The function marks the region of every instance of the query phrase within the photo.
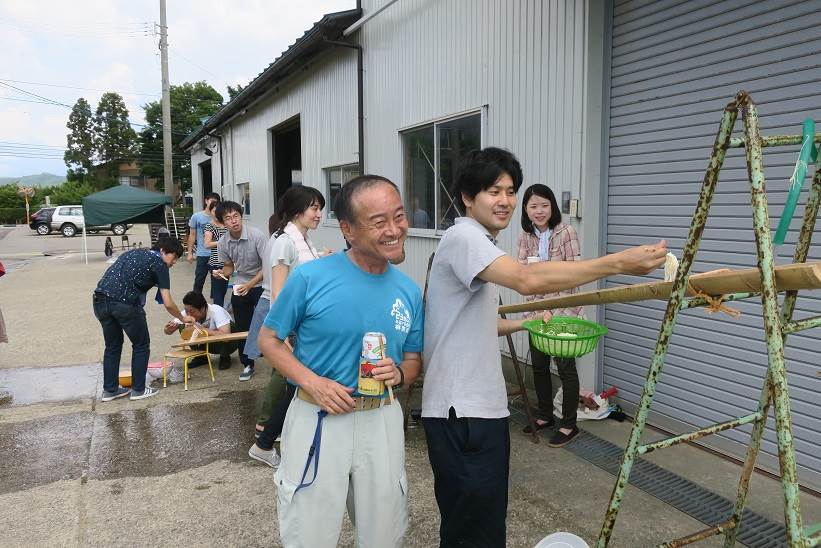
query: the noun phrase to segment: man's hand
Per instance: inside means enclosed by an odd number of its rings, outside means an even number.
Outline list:
[[[211,273],[212,277],[216,278],[220,278],[224,280],[228,281],[228,277],[223,273],[222,269],[215,269],[211,271]]]
[[[667,243],[664,239],[656,244],[651,245],[647,244],[628,249],[619,253],[619,268],[622,274],[641,275],[645,275],[655,270],[664,264],[667,252]]]
[[[244,296],[249,292],[250,288],[245,284],[234,284],[233,289],[234,293],[239,296]]]
[[[167,322],[164,327],[164,332],[166,335],[170,335],[174,333],[174,332],[178,330],[179,323],[172,320],[168,322]]]
[[[386,386],[395,386],[399,384],[402,378],[398,368],[395,363],[391,358],[386,358],[378,361],[372,371],[373,378],[377,380],[384,381]]]
[[[548,322],[552,319],[553,315],[553,312],[549,310],[547,312],[546,310],[543,316],[543,320],[546,324]]]
[[[312,381],[300,386],[300,389],[306,390],[313,398],[316,403],[324,410],[330,414],[344,414],[354,411],[354,401],[351,396],[353,389],[343,386],[332,380],[322,377],[317,376]]]
[[[190,251],[187,253],[187,257],[186,259],[189,264],[193,263],[194,259],[194,256],[192,251]]]

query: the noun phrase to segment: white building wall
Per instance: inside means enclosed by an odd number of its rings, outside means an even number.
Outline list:
[[[247,218],[248,222],[267,233],[268,218],[274,212],[273,165],[269,130],[297,116],[300,120],[301,152],[303,183],[320,189],[328,200],[323,168],[337,165],[356,163],[358,159],[356,72],[356,51],[343,48],[333,48],[311,62],[307,70],[280,87],[220,130],[224,142],[225,182],[221,193],[224,199],[239,201],[238,184],[250,182],[251,213]],[[344,247],[344,242],[335,223],[327,220],[311,236],[317,245],[337,249]],[[218,152],[211,157],[214,189],[218,191],[220,174]],[[325,214],[331,205],[326,204]]]
[[[601,116],[601,30],[588,31],[589,11],[594,9],[594,23],[602,25],[600,2],[564,0],[452,0],[445,2],[425,0],[401,0],[366,23],[361,31],[364,48],[365,88],[365,171],[386,176],[403,186],[400,129],[473,109],[485,108],[483,146],[501,146],[514,152],[522,164],[525,177],[524,187],[537,182],[549,185],[560,199],[562,191],[571,191],[573,198],[581,198],[582,221],[566,217],[580,232],[584,257],[599,255],[600,130]],[[406,245],[407,259],[401,268],[422,286],[429,257],[438,244],[438,238],[411,236]],[[499,235],[500,247],[514,255],[520,227],[518,207],[513,223]],[[588,52],[594,59],[593,67],[598,69],[598,88],[588,89],[585,84]],[[594,382],[593,367],[579,368],[586,387]],[[385,0],[363,0],[365,15],[384,4]],[[515,340],[519,356],[527,355],[525,334],[519,334]],[[502,293],[505,303],[521,302],[521,296],[506,290]],[[593,131],[597,138],[587,138],[586,131]]]

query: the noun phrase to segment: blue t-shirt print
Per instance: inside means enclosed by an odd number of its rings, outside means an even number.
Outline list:
[[[378,275],[366,273],[353,264],[343,251],[296,267],[266,317],[265,325],[281,338],[295,330],[297,337],[295,357],[317,374],[352,388],[357,387],[359,362],[363,335],[369,332],[381,332],[386,336],[387,354],[399,365],[405,352],[421,352],[423,345],[423,328],[424,314],[420,289],[412,280],[391,265],[385,273]]]
[[[193,214],[189,221],[189,227],[196,230],[196,256],[206,256],[210,257],[211,251],[205,247],[204,238],[204,229],[206,225],[212,221],[212,217],[202,212],[198,212]]]

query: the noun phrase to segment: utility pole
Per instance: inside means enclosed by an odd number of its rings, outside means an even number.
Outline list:
[[[170,100],[170,94],[168,64],[168,50],[167,31],[166,8],[166,0],[160,0],[160,43],[161,59],[162,81],[162,112],[163,146],[164,180],[165,194],[172,197],[172,206],[173,204],[174,194],[172,164],[172,146]]]

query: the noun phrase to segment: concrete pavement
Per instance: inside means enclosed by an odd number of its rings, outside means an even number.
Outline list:
[[[102,254],[103,235],[88,239],[98,248],[85,266],[79,252],[81,238],[37,237],[26,226],[9,231],[0,227],[0,261],[12,258],[16,266],[0,280],[0,304],[8,326],[10,345],[0,345],[0,385],[6,383],[16,400],[0,408],[0,525],[3,546],[214,545],[278,546],[275,493],[270,469],[248,459],[258,396],[267,377],[264,362],[251,382],[239,383],[237,358],[231,370],[218,372],[217,382],[212,384],[205,369],[194,369],[188,393],[175,384],[149,400],[100,402],[102,338],[91,308],[91,291],[107,265]],[[566,451],[532,443],[517,423],[511,423],[512,456],[508,521],[508,547],[531,547],[550,532],[569,530],[592,542],[596,537],[614,481],[613,476]],[[704,525],[638,489],[629,486],[611,546],[642,547],[702,529]],[[406,444],[411,518],[406,547],[438,546],[438,518],[423,432],[416,426],[408,432]],[[648,455],[648,459],[733,499],[740,467],[694,447],[684,446]],[[755,473],[748,507],[781,522],[780,484]],[[174,339],[161,333],[168,316],[161,306],[150,303],[146,309],[152,337],[152,359],[157,359]],[[630,427],[610,420],[582,425],[600,437],[622,445]],[[191,285],[193,267],[181,261],[172,270],[172,294],[178,302]],[[815,496],[802,495],[806,524],[821,520],[821,504]],[[340,546],[355,546],[351,527],[346,517]],[[129,362],[131,348],[127,345],[121,362]],[[716,538],[701,545],[721,546]]]

